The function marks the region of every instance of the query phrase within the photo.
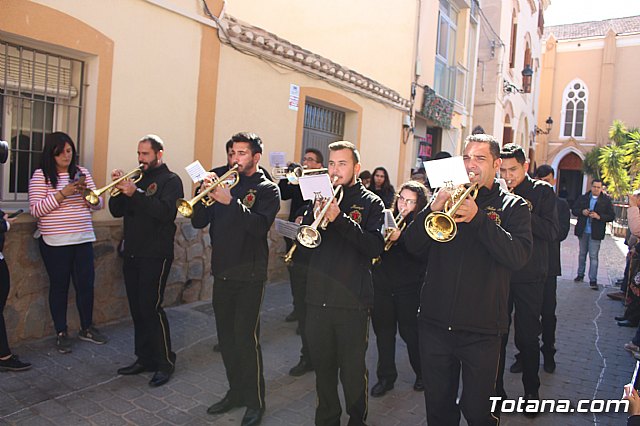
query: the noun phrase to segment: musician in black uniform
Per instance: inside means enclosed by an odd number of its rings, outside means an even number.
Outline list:
[[[164,292],[174,253],[175,219],[177,212],[176,201],[183,196],[182,182],[178,175],[170,171],[163,162],[164,144],[158,136],[148,134],[138,142],[138,161],[143,167],[144,176],[137,184],[127,179],[115,185],[123,194],[109,199],[109,210],[114,217],[124,217],[123,266],[124,280],[135,332],[135,352],[137,359],[132,365],[118,369],[118,374],[131,375],[147,371],[156,371],[149,384],[157,387],[168,382],[175,366],[176,355],[171,349],[169,323],[162,307]],[[111,174],[113,181],[125,173],[120,170],[114,170]]]
[[[328,170],[334,185],[342,185],[344,194],[340,205],[334,198],[326,212],[327,228],[320,232],[322,241],[319,247],[312,249],[307,282],[307,318],[306,331],[312,363],[316,373],[317,405],[315,419],[316,425],[336,425],[340,423],[341,409],[337,386],[339,376],[343,387],[347,412],[350,417],[349,424],[363,425],[367,415],[367,371],[365,361],[369,320],[369,311],[373,303],[373,291],[371,273],[371,260],[381,254],[384,242],[381,232],[383,221],[383,204],[379,197],[367,190],[357,178],[360,168],[359,152],[351,142],[339,141],[329,145],[330,152]],[[313,222],[312,213],[306,215],[302,223],[309,224]]]
[[[419,351],[417,318],[419,303],[419,297],[426,269],[426,254],[407,251],[401,229],[412,221],[415,214],[423,209],[427,203],[427,190],[425,186],[415,181],[408,181],[401,186],[395,203],[394,217],[401,217],[402,224],[396,229],[389,231],[387,244],[383,253],[373,269],[374,297],[374,304],[372,312],[372,323],[376,338],[378,352],[377,373],[378,382],[371,388],[371,396],[380,397],[393,388],[398,375],[395,362],[396,333],[399,332],[407,347],[410,364],[416,376],[413,388],[417,391],[424,390],[422,379]]]
[[[533,249],[529,261],[523,267],[513,272],[511,279],[508,310],[509,320],[514,311],[514,342],[519,351],[523,369],[522,381],[526,400],[537,400],[540,381],[538,376],[540,359],[539,336],[542,330],[540,319],[544,289],[549,263],[549,244],[556,240],[558,233],[558,219],[555,195],[552,187],[546,182],[532,179],[527,175],[528,163],[523,149],[515,144],[505,144],[501,151],[502,164],[500,168],[500,174],[511,191],[525,200],[531,212],[531,226],[533,238]],[[503,335],[499,373],[497,380],[497,388],[498,396],[506,397],[503,384],[506,348],[509,332]],[[535,415],[535,413],[524,413],[530,415]]]
[[[212,250],[212,272],[214,276],[213,304],[220,347],[230,389],[222,400],[209,407],[208,414],[219,414],[241,406],[247,406],[242,422],[243,426],[260,424],[265,408],[265,389],[261,348],[259,340],[259,316],[267,273],[268,253],[267,234],[280,207],[278,187],[264,176],[258,165],[263,149],[262,140],[254,133],[239,133],[232,136],[232,163],[238,165],[239,181],[232,189],[220,184],[208,194],[217,202],[207,208],[201,203],[196,204],[191,221],[194,228],[203,228],[209,225]],[[210,174],[202,187],[207,188],[217,180],[218,176]]]
[[[478,134],[467,137],[463,157],[467,172],[474,172],[471,181],[480,185],[476,198],[467,197],[456,212],[457,233],[450,242],[436,242],[425,231],[425,220],[432,211],[441,211],[450,195],[448,190],[440,190],[432,204],[420,212],[405,232],[405,246],[412,252],[428,249],[428,261],[426,277],[421,293],[418,322],[420,342],[420,351],[428,423],[435,426],[459,424],[461,410],[469,424],[497,424],[499,419],[491,410],[490,397],[495,395],[495,381],[500,351],[500,334],[508,332],[507,305],[511,271],[522,267],[530,257],[532,243],[530,214],[526,203],[519,197],[502,190],[494,177],[501,163],[499,143],[491,135]],[[460,404],[456,403],[461,369],[463,388]]]
[[[278,183],[282,200],[291,200],[288,220],[293,223],[296,220],[301,208],[307,204],[303,199],[299,185],[291,182],[286,177],[281,179]],[[298,321],[306,312],[304,309],[304,297],[301,293],[304,280],[297,280],[301,271],[292,271],[293,265],[289,267],[290,280],[293,302],[293,311],[284,320],[288,322]],[[309,169],[318,169],[323,168],[323,156],[321,152],[314,148],[306,148],[302,162],[302,167]],[[292,171],[301,165],[296,163],[290,163],[288,167],[288,171]],[[287,251],[291,248],[292,242],[289,238],[285,238],[286,249]],[[294,376],[301,374],[293,374]],[[303,374],[307,371],[302,371]]]

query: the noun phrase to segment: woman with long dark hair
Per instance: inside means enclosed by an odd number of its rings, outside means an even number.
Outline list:
[[[40,167],[36,169],[29,183],[29,198],[31,214],[39,220],[37,234],[41,254],[50,280],[49,297],[49,305],[56,333],[56,348],[61,353],[71,353],[71,343],[67,329],[67,303],[70,279],[73,282],[81,328],[78,335],[80,339],[99,344],[105,343],[106,339],[93,325],[94,281],[95,276],[94,269],[93,243],[96,239],[90,213],[103,207],[103,199],[94,207],[84,200],[83,192],[85,188],[96,189],[89,170],[76,164],[76,148],[71,138],[66,133],[56,132],[46,135]]]
[[[381,198],[386,208],[391,208],[393,201],[395,192],[393,187],[390,182],[387,170],[383,167],[378,167],[373,170],[371,181],[368,189],[373,192]]]
[[[395,362],[395,342],[397,330],[406,344],[411,366],[416,376],[414,387],[415,391],[423,391],[423,386],[419,353],[417,314],[420,300],[419,296],[427,265],[426,254],[409,252],[404,245],[402,232],[397,228],[389,234],[388,241],[395,241],[388,251],[384,251],[379,262],[373,269],[374,305],[372,312],[372,325],[377,338],[376,342],[378,351],[377,375],[378,381],[371,390],[372,397],[380,397],[393,388],[398,375]],[[394,216],[400,215],[407,226],[413,221],[414,215],[423,209],[428,201],[426,187],[417,181],[408,181],[401,186],[394,208]]]

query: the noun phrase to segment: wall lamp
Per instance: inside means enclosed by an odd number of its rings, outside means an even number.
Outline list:
[[[551,130],[553,125],[553,121],[551,117],[549,116],[545,122],[546,126],[546,130],[544,130],[540,128],[536,125],[534,126],[534,130],[536,134],[536,135],[543,134],[548,135]]]
[[[523,88],[521,89],[512,83],[503,78],[503,93],[506,95],[518,93],[530,93],[531,89],[531,85],[533,73],[533,70],[529,64],[526,64],[524,68],[521,73],[522,75],[522,80]]]

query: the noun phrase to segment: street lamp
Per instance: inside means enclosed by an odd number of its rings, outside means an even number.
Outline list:
[[[530,93],[531,89],[531,85],[533,73],[533,69],[527,63],[522,71],[522,81],[523,87],[522,91],[525,93]]]
[[[545,122],[546,126],[546,130],[544,130],[540,128],[536,125],[534,127],[535,132],[537,135],[542,134],[548,135],[552,128],[553,122],[552,118],[549,116]]]

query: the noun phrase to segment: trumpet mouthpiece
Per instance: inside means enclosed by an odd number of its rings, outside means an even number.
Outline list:
[[[468,175],[470,179],[474,178],[476,174],[475,173],[471,171],[471,172],[468,173]]]

